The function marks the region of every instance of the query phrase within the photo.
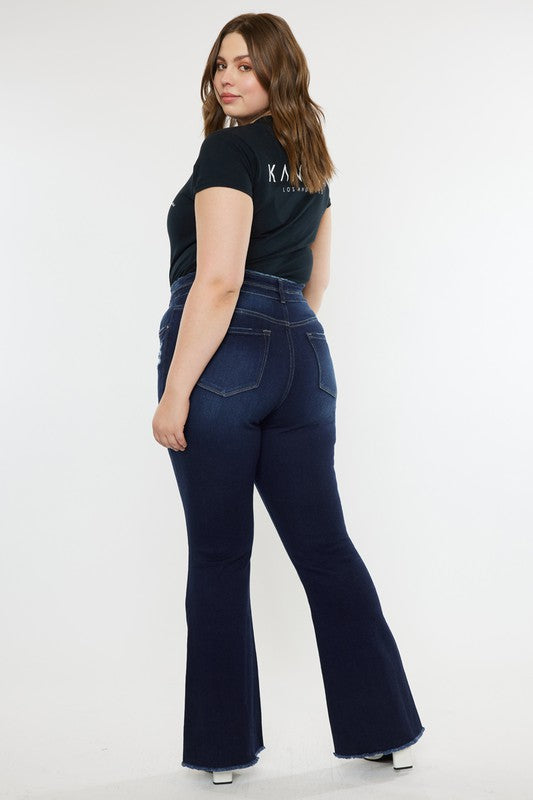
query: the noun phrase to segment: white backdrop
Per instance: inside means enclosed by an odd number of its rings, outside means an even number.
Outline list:
[[[199,85],[207,54],[221,26],[238,12],[267,10],[285,16],[306,53],[312,75],[311,96],[325,109],[327,141],[339,174],[331,183],[333,228],[332,279],[319,315],[328,334],[338,378],[336,469],[348,529],[373,577],[426,731],[415,747],[415,768],[401,773],[361,759],[335,759],[313,629],[305,593],[257,494],[252,594],[266,748],[255,766],[237,773],[229,792],[240,797],[329,797],[390,798],[527,798],[531,704],[532,372],[532,65],[533,4],[529,2],[333,2],[313,7],[295,0],[264,9],[209,2],[186,7],[165,1],[2,2],[1,14],[2,446],[0,796],[4,798],[148,798],[195,797],[212,786],[209,775],[180,767],[186,633],[184,604],[187,554],[183,513],[168,453],[152,437],[151,422],[156,405],[157,329],[169,298],[166,217],[170,202],[189,176],[202,140]]]

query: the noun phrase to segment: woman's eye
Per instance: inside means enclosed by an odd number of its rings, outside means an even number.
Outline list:
[[[242,64],[239,68],[240,70],[240,67],[245,67],[246,72],[247,71],[252,69],[252,67],[248,65]],[[219,68],[225,66],[222,62],[221,62],[216,65],[216,69],[220,72]]]

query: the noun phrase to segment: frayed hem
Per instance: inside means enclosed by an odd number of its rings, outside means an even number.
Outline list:
[[[382,750],[378,750],[372,751],[366,753],[354,755],[341,755],[335,752],[332,754],[338,758],[362,758],[370,756],[375,756],[380,754],[385,755],[392,753],[410,746],[416,742],[421,737],[425,730],[425,727],[422,728],[418,735],[413,739],[409,742],[398,747],[390,748]]]
[[[264,750],[266,746],[262,745],[256,752],[254,758],[250,761],[246,763],[224,767],[209,767],[193,765],[182,761],[181,766],[193,769],[202,770],[210,772],[223,771],[232,771],[249,767],[255,765],[258,761],[258,754]]]

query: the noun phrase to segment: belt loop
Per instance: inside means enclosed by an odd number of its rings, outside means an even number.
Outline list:
[[[283,285],[283,281],[278,277],[277,279],[280,298],[281,303],[286,303],[286,302]]]

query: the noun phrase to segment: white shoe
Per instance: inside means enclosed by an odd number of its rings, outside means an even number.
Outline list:
[[[397,770],[402,769],[411,768],[413,767],[412,754],[412,745],[399,750],[393,751],[392,754],[378,754],[373,756],[363,757],[367,760],[392,760],[393,764],[393,768]]]
[[[232,771],[213,771],[212,774],[214,784],[219,784],[232,783]]]

